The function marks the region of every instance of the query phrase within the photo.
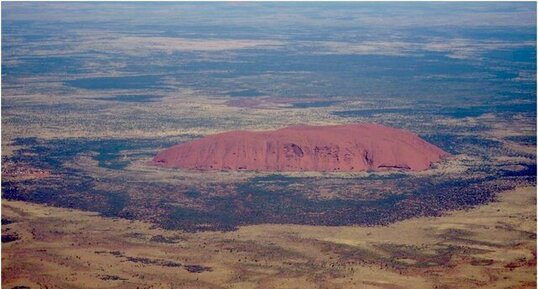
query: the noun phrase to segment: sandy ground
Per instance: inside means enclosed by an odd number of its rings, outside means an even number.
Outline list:
[[[7,240],[9,236],[20,239],[2,244],[2,288],[25,286],[34,288],[418,288],[536,288],[536,187],[525,187],[499,194],[498,201],[466,211],[456,211],[439,218],[417,218],[382,227],[336,227],[281,225],[261,225],[241,227],[238,231],[189,233],[153,228],[150,224],[119,219],[104,218],[92,213],[12,201],[2,201],[2,240]]]

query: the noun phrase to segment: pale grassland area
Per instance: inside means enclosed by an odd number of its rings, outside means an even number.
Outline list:
[[[525,187],[501,193],[497,202],[465,211],[457,211],[438,218],[418,218],[395,223],[388,226],[367,228],[350,226],[334,227],[283,225],[259,225],[242,227],[236,231],[226,233],[214,232],[203,232],[191,234],[154,228],[149,223],[104,218],[91,213],[12,201],[3,201],[3,218],[14,222],[3,226],[3,233],[16,234],[21,239],[2,245],[3,287],[19,286],[60,288],[319,288],[534,288],[536,273],[536,198],[536,187]],[[189,265],[207,266],[207,271],[194,273],[187,270]]]

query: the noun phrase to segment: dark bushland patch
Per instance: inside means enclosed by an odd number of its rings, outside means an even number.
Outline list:
[[[315,108],[326,107],[339,103],[339,101],[313,101],[311,102],[297,102],[292,104],[293,107],[296,108]]]
[[[10,219],[6,218],[1,218],[1,225],[8,225],[14,223],[14,221]]]
[[[121,257],[125,257],[127,261],[137,263],[147,264],[151,265],[155,265],[165,267],[181,267],[182,265],[183,264],[177,262],[166,260],[158,259],[154,259],[142,257],[137,257],[123,256]]]
[[[458,154],[463,153],[473,155],[488,157],[493,153],[498,152],[504,152],[502,142],[495,140],[474,136],[454,134],[427,134],[421,136],[424,140],[438,146],[444,150],[452,154]]]
[[[116,275],[108,275],[104,274],[106,275],[99,275],[99,278],[102,280],[123,281],[128,280],[128,279],[120,277]]]
[[[533,177],[535,178],[537,174],[537,165],[535,164],[518,164],[524,167],[524,169],[516,171],[501,169],[500,174],[503,176],[507,176],[507,177],[511,176],[522,177]]]
[[[255,97],[264,95],[264,94],[255,89],[244,89],[242,90],[238,90],[229,92],[228,94],[233,97]]]
[[[417,216],[438,216],[447,210],[461,209],[488,202],[492,200],[496,192],[514,187],[511,184],[497,181],[496,177],[477,179],[460,179],[438,180],[412,178],[408,180],[408,188],[402,187],[403,192],[369,200],[331,199],[310,199],[299,190],[293,188],[296,183],[312,183],[312,179],[304,178],[292,178],[279,175],[269,175],[255,178],[236,185],[234,194],[215,197],[205,196],[196,200],[203,205],[204,209],[175,206],[164,208],[167,213],[161,219],[161,225],[169,229],[179,228],[187,231],[210,230],[230,230],[240,225],[268,223],[323,225],[334,226],[355,224],[368,226],[383,225]],[[403,182],[402,178],[386,179],[395,186]],[[357,182],[356,179],[349,182]]]
[[[200,196],[201,195],[200,192],[194,189],[192,189],[187,191],[183,194],[189,198],[196,198]]]
[[[417,114],[433,116],[442,116],[455,118],[478,117],[487,113],[492,113],[498,115],[512,115],[520,113],[526,114],[530,116],[536,115],[536,103],[493,103],[488,105],[484,105],[467,107],[443,107],[439,106],[421,107],[384,108],[372,108],[352,110],[336,111],[333,114],[340,117],[371,117],[376,115],[389,114],[408,115],[413,114]]]
[[[126,193],[108,192],[103,192],[95,191],[106,198],[106,207],[99,211],[105,216],[118,216],[126,205],[129,199],[128,195]]]
[[[184,238],[180,236],[176,236],[168,237],[161,235],[154,235],[156,236],[152,236],[150,239],[151,242],[164,243],[174,244],[179,242],[180,241],[184,240]]]
[[[81,78],[73,80],[69,80],[65,82],[66,85],[78,88],[89,89],[93,90],[114,89],[145,89],[150,88],[157,87],[161,80],[161,76],[155,75],[140,75],[136,76],[117,76],[103,77]]]
[[[370,109],[350,110],[332,112],[335,115],[341,117],[371,117],[375,115],[382,114],[408,114],[412,113],[415,114],[423,111],[422,109],[414,108],[374,108]]]
[[[120,170],[124,168],[129,164],[129,160],[124,160],[124,156],[121,152],[128,151],[154,148],[160,146],[166,147],[176,143],[172,140],[156,141],[149,139],[96,139],[80,138],[64,140],[44,140],[33,138],[17,138],[14,142],[15,145],[25,146],[13,158],[14,161],[21,161],[31,163],[35,166],[42,168],[58,170],[62,170],[64,164],[70,162],[75,161],[76,156],[83,155],[94,154],[94,158],[98,161],[98,166],[109,169]],[[149,150],[147,153],[138,157],[150,157],[154,153]],[[69,168],[69,172],[72,172],[73,168]]]
[[[207,271],[212,271],[212,269],[213,268],[204,266],[198,265],[185,265],[184,268],[188,271],[192,273],[201,273]]]
[[[16,241],[20,239],[20,237],[15,233],[10,233],[6,234],[2,234],[1,238],[1,242],[4,243],[8,243]]]
[[[535,134],[534,136],[530,135],[523,135],[521,136],[513,136],[505,137],[505,139],[511,141],[515,142],[519,144],[526,145],[532,145],[536,146],[537,142],[537,137]]]
[[[475,259],[471,260],[470,264],[474,266],[489,266],[493,264],[494,262],[494,260],[490,259],[481,259],[473,258]]]
[[[103,251],[96,251],[93,253],[100,254],[106,254],[111,255],[117,258],[121,258],[128,262],[145,264],[146,265],[152,265],[164,267],[180,267],[192,273],[201,273],[207,271],[212,271],[212,268],[210,267],[199,265],[184,265],[178,262],[169,260],[161,259],[149,258],[145,257],[129,256],[125,255],[123,252],[117,251],[107,251],[101,250]],[[118,279],[110,279],[113,280],[120,280]]]

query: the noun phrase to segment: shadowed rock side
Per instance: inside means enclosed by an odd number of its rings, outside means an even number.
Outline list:
[[[353,124],[349,125],[325,126],[309,126],[305,125],[293,126],[273,131],[234,131],[208,136],[201,139],[176,145],[161,152],[153,159],[153,164],[166,167],[208,170],[248,170],[271,171],[345,171],[388,170],[393,169],[419,171],[428,169],[430,165],[448,154],[439,148],[426,142],[411,132],[374,124]]]

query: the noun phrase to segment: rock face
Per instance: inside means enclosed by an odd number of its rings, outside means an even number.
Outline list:
[[[353,124],[349,125],[325,126],[309,126],[305,125],[293,126],[273,131],[232,131],[209,136],[193,141],[179,144],[160,152],[153,160],[153,164],[166,167],[208,170],[248,170],[271,171],[361,171],[372,170],[379,171],[392,169],[418,171],[428,169],[433,162],[436,162],[449,154],[439,148],[423,140],[411,132],[374,124]]]

